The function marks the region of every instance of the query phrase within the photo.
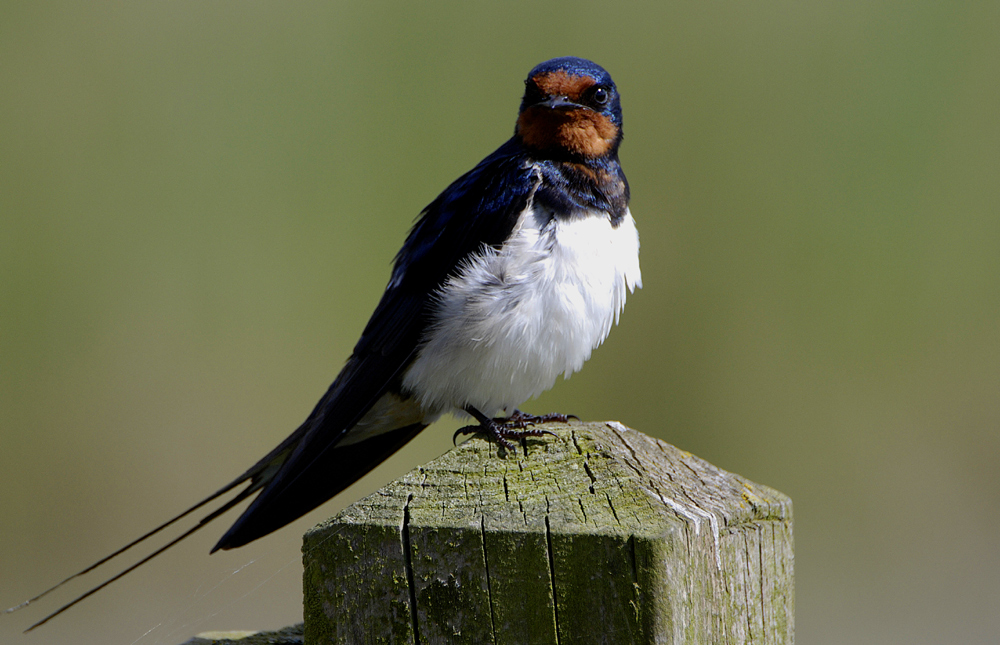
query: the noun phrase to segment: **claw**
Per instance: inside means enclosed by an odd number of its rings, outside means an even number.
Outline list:
[[[577,416],[572,414],[550,413],[542,415],[531,415],[516,409],[508,418],[497,418],[493,420],[501,423],[505,423],[513,427],[520,428],[524,428],[530,426],[554,421],[564,423],[571,419],[580,420]]]
[[[477,425],[470,425],[462,427],[455,431],[453,438],[453,445],[457,445],[457,437],[477,433],[482,431],[481,427]]]
[[[530,437],[537,437],[548,434],[556,438],[556,434],[548,430],[534,428],[533,426],[551,421],[566,422],[569,418],[580,419],[574,415],[566,415],[554,413],[539,416],[526,414],[517,409],[508,417],[489,418],[470,406],[464,410],[478,420],[480,425],[469,425],[458,429],[453,436],[453,444],[457,441],[458,436],[479,433],[484,434],[507,450],[516,454],[516,445],[512,440],[517,441]]]

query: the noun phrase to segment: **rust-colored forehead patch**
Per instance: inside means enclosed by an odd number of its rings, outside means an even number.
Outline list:
[[[575,101],[580,100],[584,92],[597,83],[592,77],[574,75],[562,70],[535,75],[532,79],[536,86],[547,96],[560,95]]]

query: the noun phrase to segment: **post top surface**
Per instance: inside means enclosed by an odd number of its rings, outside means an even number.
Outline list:
[[[473,527],[485,530],[511,530],[583,533],[594,532],[654,536],[685,526],[713,531],[750,522],[790,520],[791,500],[779,492],[723,470],[687,452],[615,422],[571,422],[544,426],[556,436],[546,435],[523,442],[516,454],[506,454],[495,444],[478,435],[345,509],[330,522],[397,525],[404,510],[410,525]]]

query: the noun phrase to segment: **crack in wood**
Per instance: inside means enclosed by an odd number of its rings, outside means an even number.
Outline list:
[[[485,516],[480,516],[480,526],[486,583],[487,596],[490,613],[492,639],[495,645],[497,636],[496,623],[496,611],[493,598],[492,586],[487,545],[485,520]]]
[[[765,599],[765,590],[766,586],[764,572],[764,566],[763,541],[759,534],[756,540],[758,549],[758,567],[760,591],[759,598],[761,614],[761,633],[765,634],[767,622],[767,613]],[[758,534],[760,533],[761,527],[758,527]]]
[[[611,512],[619,526],[622,524],[620,519],[618,516],[611,498],[610,494],[605,491],[606,500],[607,498],[609,508]]]
[[[553,603],[553,616],[555,631],[556,643],[559,645],[560,639],[559,605],[556,587],[557,583],[556,578],[556,568],[555,563],[551,529],[547,510],[545,521],[546,551],[548,558],[551,594]],[[546,496],[546,503],[548,508],[548,499]]]
[[[750,569],[749,547],[746,541],[746,536],[743,532],[744,548],[743,547],[744,562],[744,572],[743,570],[744,582],[743,588],[744,596],[744,602],[745,606],[750,607],[749,591],[751,574]],[[745,615],[746,617],[747,631],[748,635],[753,633],[751,622],[751,614],[748,610]]]
[[[401,534],[402,540],[402,546],[409,598],[409,603],[414,645],[420,645],[418,622],[415,580],[412,558],[409,526],[410,518],[409,506],[414,496],[411,492],[408,496],[403,509],[403,518]]]

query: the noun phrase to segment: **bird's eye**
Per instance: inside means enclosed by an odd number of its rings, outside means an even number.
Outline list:
[[[609,96],[608,92],[605,88],[599,87],[593,92],[593,101],[599,105],[603,105],[607,103]]]

